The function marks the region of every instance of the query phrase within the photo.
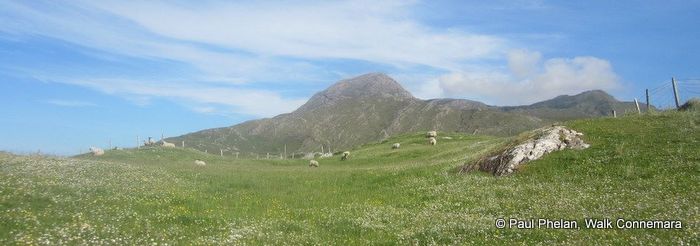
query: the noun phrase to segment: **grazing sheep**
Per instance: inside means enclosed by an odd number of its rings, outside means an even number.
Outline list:
[[[319,163],[315,160],[310,160],[309,167],[319,167]]]
[[[348,158],[350,154],[350,152],[348,151],[346,151],[342,153],[342,155],[341,160],[345,160],[348,159]]]
[[[91,147],[89,148],[90,152],[94,155],[92,156],[100,156],[104,155],[104,150],[101,149],[96,147]]]
[[[400,147],[400,143],[395,143],[392,145],[392,149],[399,149]]]
[[[203,161],[198,159],[197,158],[194,162],[195,165],[200,166],[204,166],[207,164]]]
[[[176,147],[174,143],[170,143],[165,141],[166,140],[162,140],[161,145],[164,147]]]
[[[436,145],[437,141],[436,138],[432,137],[430,137],[428,143],[433,146]]]
[[[437,137],[437,132],[435,131],[428,131],[426,135],[426,137]]]

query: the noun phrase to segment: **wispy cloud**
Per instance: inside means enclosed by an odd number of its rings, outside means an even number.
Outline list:
[[[22,35],[38,35],[60,40],[109,54],[183,64],[196,70],[183,78],[175,78],[164,72],[145,78],[128,74],[89,76],[70,74],[40,74],[45,80],[79,85],[120,96],[144,104],[154,97],[165,98],[185,104],[194,111],[204,113],[224,111],[264,116],[290,111],[304,102],[306,96],[296,97],[283,96],[275,87],[260,86],[260,83],[284,83],[290,81],[314,81],[335,79],[323,64],[327,60],[359,61],[389,66],[398,74],[413,74],[409,88],[420,97],[454,96],[486,99],[492,103],[510,103],[527,102],[547,96],[602,85],[604,89],[613,87],[617,79],[608,62],[597,58],[549,59],[542,64],[539,53],[505,52],[516,48],[514,42],[498,36],[449,27],[438,28],[421,22],[413,17],[415,1],[360,1],[341,2],[229,2],[209,1],[188,3],[164,1],[105,1],[47,2],[42,3],[5,1],[0,4],[0,32]],[[520,5],[541,8],[541,1],[521,1]],[[507,61],[512,71],[502,71],[501,66],[492,63]],[[420,72],[426,67],[431,73]]]
[[[200,87],[195,84],[181,83],[174,81],[144,81],[138,80],[102,78],[80,79],[59,78],[60,82],[91,88],[109,94],[118,95],[130,99],[136,98],[145,104],[153,97],[166,99],[185,106],[196,112],[205,113],[213,113],[232,112],[263,117],[267,117],[292,111],[306,102],[307,98],[284,98],[274,92],[264,90],[242,89],[229,86],[208,86]],[[43,81],[51,81],[44,77]]]
[[[58,106],[67,107],[94,107],[98,105],[96,104],[91,102],[74,100],[69,100],[53,99],[51,100],[47,100],[46,103]]]

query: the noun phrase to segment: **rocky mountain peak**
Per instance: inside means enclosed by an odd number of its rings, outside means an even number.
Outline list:
[[[361,97],[371,97],[375,96],[384,97],[407,98],[413,98],[413,96],[407,91],[395,80],[383,73],[370,73],[352,78],[339,81],[324,91],[320,92],[327,96],[332,98],[335,97],[348,97],[352,98]]]
[[[411,100],[416,99],[395,80],[383,73],[369,73],[363,75],[339,81],[323,91],[316,94],[304,105],[300,109],[306,109],[315,108],[324,105],[332,104],[336,102],[347,100],[380,99]]]

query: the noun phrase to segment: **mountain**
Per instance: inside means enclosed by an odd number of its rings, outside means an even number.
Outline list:
[[[507,107],[490,106],[480,102],[462,99],[440,99],[422,100],[414,97],[397,82],[385,74],[372,73],[340,81],[311,97],[309,101],[293,112],[269,118],[249,121],[234,126],[204,130],[176,137],[166,139],[166,141],[176,142],[185,141],[187,146],[202,150],[217,152],[221,149],[227,152],[239,152],[249,155],[270,153],[279,154],[286,148],[288,153],[318,151],[324,146],[325,150],[339,151],[364,143],[380,140],[403,133],[433,130],[445,132],[460,132],[499,135],[511,135],[562,120],[610,115],[614,108],[620,113],[634,108],[634,104],[619,102],[603,91],[590,91],[572,96],[560,96],[553,99],[525,106]]]
[[[552,99],[525,106],[505,107],[500,107],[503,112],[514,112],[523,113],[537,117],[561,121],[566,120],[575,119],[583,117],[597,117],[611,115],[612,110],[616,110],[618,114],[622,115],[627,112],[636,111],[636,105],[632,102],[622,102],[618,101],[612,96],[601,90],[594,90],[584,92],[574,96],[562,95]],[[640,103],[640,108],[645,109],[647,105]]]

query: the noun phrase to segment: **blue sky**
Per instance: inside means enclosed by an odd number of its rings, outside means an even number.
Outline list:
[[[228,126],[244,121],[292,111],[314,94],[338,80],[370,72],[384,72],[395,78],[415,96],[426,99],[444,97],[473,99],[496,105],[528,104],[563,94],[573,94],[592,89],[604,89],[623,101],[642,97],[645,88],[658,88],[675,76],[680,79],[682,98],[697,96],[700,58],[700,1],[317,1],[21,1],[0,1],[0,149],[23,153],[35,152],[68,155],[84,151],[91,146],[135,146],[136,136],[174,136],[207,128]],[[671,104],[668,87],[655,90],[651,101],[664,108]]]

